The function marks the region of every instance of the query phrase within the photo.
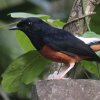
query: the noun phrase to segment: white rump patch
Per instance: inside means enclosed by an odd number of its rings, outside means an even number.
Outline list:
[[[99,42],[100,40],[99,38],[83,38],[85,37],[74,36],[76,37],[84,42],[84,43],[89,44],[97,42]]]

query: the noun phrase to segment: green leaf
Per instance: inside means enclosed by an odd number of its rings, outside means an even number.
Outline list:
[[[36,50],[35,49],[30,40],[25,34],[24,32],[17,30],[16,33],[17,40],[18,40],[23,49],[27,52],[32,50]]]
[[[50,16],[41,14],[33,14],[21,12],[17,12],[15,13],[10,13],[9,15],[14,18],[23,18],[32,17],[36,17],[41,19],[53,26],[61,28],[63,27],[65,23],[61,21],[58,19],[54,20],[49,18],[51,17]]]
[[[85,33],[84,32],[83,37],[89,38],[88,37],[90,38],[95,37],[100,38],[100,35],[96,34],[95,32],[89,31]]]
[[[34,17],[40,18],[46,20],[50,18],[50,16],[41,14],[33,14],[21,12],[17,12],[15,13],[10,13],[9,15],[14,18],[21,18]]]
[[[35,79],[45,70],[47,65],[51,63],[51,62],[45,59],[44,57],[40,56],[40,55],[37,51],[33,50],[35,51],[31,51],[21,56],[15,60],[9,65],[7,69],[2,76],[3,77],[2,84],[3,87],[6,92],[15,92],[19,90],[21,84],[23,83],[28,84],[30,83]]]
[[[25,84],[21,84],[17,93],[20,98],[25,98],[29,97],[30,94],[32,89],[33,83],[27,85]]]
[[[48,19],[47,22],[48,23],[53,26],[60,28],[62,28],[63,27],[65,23],[58,19],[54,20],[52,19]]]
[[[91,73],[97,75],[95,76],[99,77],[100,71],[99,73],[100,67],[98,70],[96,62],[83,61],[81,63],[87,71]]]

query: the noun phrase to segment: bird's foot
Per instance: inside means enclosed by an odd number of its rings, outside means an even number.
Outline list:
[[[58,73],[58,71],[53,72],[55,73],[49,75],[47,79],[48,80],[57,80],[66,79],[68,79],[63,76],[62,78],[62,74],[63,72]]]
[[[47,79],[48,80],[49,80],[59,79],[58,71],[53,72],[55,73],[49,75]]]
[[[64,69],[58,73],[58,71],[56,71],[52,74],[49,75],[47,79],[48,80],[52,80],[56,79],[57,80],[66,79],[65,76],[70,70],[74,67],[75,63],[70,63],[70,64],[69,68],[65,69]]]

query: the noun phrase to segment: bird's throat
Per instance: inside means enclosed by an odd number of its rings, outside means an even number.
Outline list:
[[[33,34],[35,35],[32,35],[28,36],[33,45],[38,51],[42,49],[45,44],[40,36]]]

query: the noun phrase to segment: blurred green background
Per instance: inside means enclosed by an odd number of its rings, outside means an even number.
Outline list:
[[[9,28],[8,25],[9,24],[16,21],[17,19],[16,20],[11,18],[8,15],[9,13],[14,12],[24,12],[36,14],[45,14],[49,15],[53,18],[55,19],[57,18],[62,20],[65,21],[67,20],[69,14],[74,0],[0,0],[0,26],[7,26],[3,28],[5,29],[0,28],[0,75],[4,72],[8,65],[16,58],[24,53],[24,51],[20,45],[19,44],[16,38],[16,33],[13,31],[9,31],[8,28]],[[23,86],[21,87],[22,89],[23,90],[18,93],[8,94],[3,91],[1,85],[0,88],[0,100],[30,100],[30,95],[31,95],[28,89]],[[98,5],[95,10],[97,14],[93,16],[90,25],[92,30],[96,32],[98,34],[100,34],[100,27],[99,29],[100,23],[100,17],[99,19],[100,13],[100,5]],[[0,77],[0,83],[2,79],[1,77]]]

